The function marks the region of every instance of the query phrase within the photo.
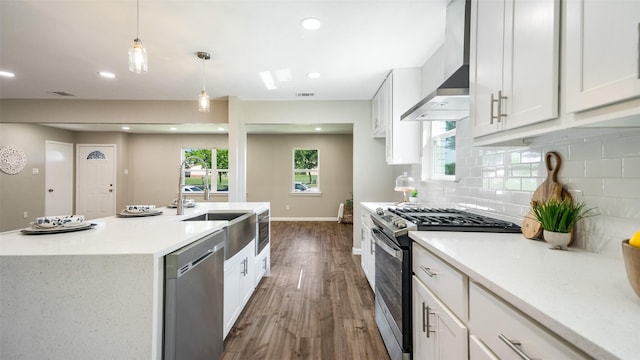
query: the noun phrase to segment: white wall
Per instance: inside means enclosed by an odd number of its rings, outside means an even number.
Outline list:
[[[421,200],[432,206],[458,206],[472,209],[509,220],[520,225],[529,208],[532,194],[547,176],[544,158],[548,151],[558,152],[563,160],[557,179],[572,193],[576,201],[584,201],[588,207],[595,207],[601,215],[583,220],[577,227],[576,246],[592,251],[621,257],[620,242],[629,237],[640,228],[640,129],[627,129],[615,134],[603,135],[558,142],[556,137],[540,137],[537,144],[527,147],[473,147],[469,119],[458,122],[457,139],[457,162],[456,169],[458,182],[442,182],[426,181],[421,184]],[[414,167],[414,176],[419,177],[419,167]]]

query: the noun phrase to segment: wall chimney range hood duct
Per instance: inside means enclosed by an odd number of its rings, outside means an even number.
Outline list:
[[[420,101],[401,116],[401,120],[409,121],[413,120],[420,121],[456,121],[469,117],[469,67],[470,11],[470,0],[453,0],[447,8],[446,15],[445,43],[439,51],[444,51],[445,67],[453,65],[458,67],[453,72],[449,71],[449,77],[433,92]]]

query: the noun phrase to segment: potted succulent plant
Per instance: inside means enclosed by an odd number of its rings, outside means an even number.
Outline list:
[[[566,249],[566,246],[571,242],[572,232],[577,222],[584,218],[595,215],[592,208],[586,208],[584,203],[574,203],[569,199],[551,199],[546,202],[538,203],[533,206],[533,212],[536,219],[542,226],[544,240],[552,245],[551,249]]]
[[[411,190],[409,200],[410,203],[417,203],[418,201],[418,190],[414,188],[414,189]]]

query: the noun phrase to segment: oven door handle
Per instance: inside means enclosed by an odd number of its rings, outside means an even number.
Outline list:
[[[375,243],[383,250],[387,253],[395,258],[399,259],[403,259],[403,254],[402,250],[394,248],[388,244],[387,243],[381,236],[385,236],[380,233],[380,231],[376,229],[372,229],[372,233],[373,233],[375,239]]]

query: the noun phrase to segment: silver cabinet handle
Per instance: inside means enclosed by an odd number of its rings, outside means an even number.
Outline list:
[[[497,122],[501,122],[501,118],[504,117],[508,116],[507,115],[502,113],[502,100],[506,100],[508,98],[507,97],[502,95],[502,91],[500,89],[498,92],[497,104],[498,102],[498,109]]]
[[[431,315],[430,311],[430,307],[423,302],[423,328],[423,332],[425,332],[427,338],[430,338],[430,334],[436,332],[435,330],[431,330],[430,319],[429,315]],[[425,322],[425,318],[426,320],[426,325]]]
[[[508,347],[518,355],[521,359],[526,360],[531,360],[531,358],[519,347],[522,345],[520,341],[508,339],[505,335],[501,334],[499,334],[499,339],[503,341]]]
[[[638,24],[638,77],[640,80],[640,21]]]
[[[375,245],[375,241],[372,239],[371,238],[370,245],[370,254],[374,254]]]
[[[498,102],[497,98],[496,100],[493,93],[491,93],[490,102],[490,124],[491,124],[495,123],[492,121],[497,117],[495,116],[494,115],[494,103]]]
[[[439,275],[438,274],[432,271],[431,268],[425,267],[421,265],[419,265],[419,268],[425,272],[429,277],[433,277],[437,275]]]

